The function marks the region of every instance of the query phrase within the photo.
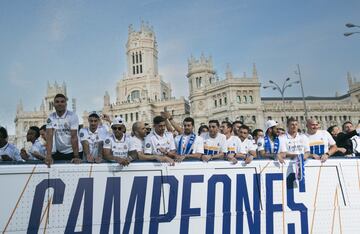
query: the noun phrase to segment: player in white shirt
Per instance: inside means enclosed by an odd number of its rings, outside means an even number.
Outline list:
[[[111,126],[113,132],[114,133],[107,137],[104,143],[103,150],[103,158],[107,160],[111,160],[116,162],[124,166],[127,166],[130,162],[131,161],[128,155],[129,150],[130,146],[130,137],[123,133],[127,130],[126,129],[123,119],[120,117],[116,117],[113,121],[111,125]]]
[[[21,158],[19,150],[17,149],[15,145],[8,143],[7,138],[8,138],[8,134],[6,129],[4,127],[0,127],[0,161],[19,161],[23,162],[24,160]]]
[[[40,139],[40,129],[36,126],[31,126],[28,131],[26,136],[27,140],[27,141],[32,143],[32,145],[28,153],[24,148],[22,149],[21,149],[20,153],[23,159],[27,161],[30,160],[44,160],[46,156],[46,147]]]
[[[263,138],[259,138],[257,144],[257,149],[259,153],[260,156],[265,157],[277,158],[277,155],[280,151],[280,139],[279,139],[277,126],[278,124],[276,121],[272,120],[268,120],[265,124],[265,135]]]
[[[237,158],[241,158],[245,159],[245,163],[250,163],[256,155],[256,151],[257,147],[253,139],[251,138],[250,137],[250,128],[246,125],[241,125],[238,131],[238,135],[240,139],[240,151],[236,156]]]
[[[102,127],[100,127],[100,115],[96,112],[91,112],[88,117],[89,127],[87,128],[82,128],[79,133],[80,139],[83,149],[83,151],[88,162],[92,162],[99,163],[102,161],[102,155],[103,145],[105,140],[108,136],[109,135],[106,129]]]
[[[129,154],[133,159],[146,160],[156,160],[160,162],[168,162],[169,164],[173,164],[174,160],[170,158],[157,155],[146,154],[144,153],[145,145],[145,138],[147,134],[147,130],[144,122],[135,122],[132,127],[132,135],[130,139],[130,145]]]
[[[220,125],[218,120],[210,120],[208,125],[209,127],[209,132],[205,133],[206,134],[200,135],[203,137],[204,141],[204,153],[201,158],[202,160],[207,162],[208,161],[212,159],[224,159],[224,157],[227,153],[226,137],[222,134],[219,131],[219,129]]]
[[[298,133],[298,124],[297,120],[292,117],[287,120],[287,131],[284,135],[280,136],[280,152],[278,155],[278,159],[280,163],[284,163],[284,158],[287,157],[293,159],[299,155],[304,155],[304,159],[307,159],[310,153],[310,150],[309,141],[306,135]]]
[[[175,160],[177,156],[176,151],[176,149],[174,141],[173,134],[169,132],[165,132],[166,127],[164,118],[160,116],[156,116],[153,120],[153,130],[146,136],[145,140],[145,144],[144,153],[148,155],[157,155],[170,158],[170,159]],[[172,162],[170,165],[174,165]]]
[[[228,121],[223,121],[221,124],[220,128],[220,132],[225,135],[226,139],[226,144],[227,150],[226,159],[234,164],[236,164],[238,161],[235,155],[240,153],[240,145],[241,143],[239,137],[232,135],[233,128],[232,124]]]
[[[308,137],[309,141],[310,151],[310,155],[315,159],[320,160],[320,158],[322,162],[325,162],[328,158],[329,157],[337,152],[337,148],[336,143],[332,136],[331,137],[330,133],[324,130],[320,130],[319,127],[318,121],[314,119],[308,119],[307,122],[306,127],[307,125],[307,131],[306,136]]]
[[[74,163],[81,163],[81,159],[79,153],[79,146],[78,131],[79,121],[77,115],[73,112],[67,110],[67,98],[62,94],[57,94],[54,99],[55,112],[49,115],[46,128],[47,144],[46,151],[47,149],[47,155],[44,161],[49,167],[53,162],[53,160],[70,160]],[[52,155],[52,150],[54,146],[57,152]]]
[[[175,137],[175,144],[177,151],[177,155],[180,155],[179,156],[176,161],[180,162],[181,161],[187,158],[192,158],[201,159],[202,154],[204,154],[204,142],[201,136],[197,136],[194,132],[194,119],[190,117],[188,117],[183,120],[183,134],[179,135]]]

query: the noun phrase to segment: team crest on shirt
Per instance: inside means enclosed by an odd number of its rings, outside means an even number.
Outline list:
[[[127,150],[127,145],[124,145],[124,149]]]
[[[261,142],[257,142],[259,143],[256,145],[261,146]]]
[[[48,125],[50,122],[51,124],[51,119],[49,117],[47,120]]]
[[[80,133],[80,137],[84,137],[84,133]]]
[[[70,127],[68,123],[64,123],[64,128],[69,128]]]
[[[148,142],[146,145],[146,148],[150,148],[151,146],[150,142],[149,144]]]
[[[106,139],[105,142],[107,144],[111,143],[110,142],[110,139]]]

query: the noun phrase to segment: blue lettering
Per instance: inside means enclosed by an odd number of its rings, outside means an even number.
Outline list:
[[[70,212],[67,223],[65,231],[66,234],[77,233],[92,233],[93,206],[93,178],[80,178],[78,184]],[[83,197],[84,197],[83,214],[82,227],[82,231],[76,233],[75,229]]]
[[[114,205],[114,222],[113,233],[115,234],[120,233],[120,192],[121,178],[119,177],[109,177],[107,179],[105,195],[102,216],[100,233],[103,234],[107,234],[109,233],[109,229],[111,217],[112,208]]]
[[[191,194],[191,184],[194,183],[202,183],[203,181],[203,175],[191,175],[187,176],[184,176],[183,189],[182,202],[181,217],[180,230],[180,234],[184,234],[189,233],[189,218],[192,216],[200,216],[200,208],[190,208]]]
[[[178,180],[173,176],[155,176],[154,179],[152,198],[151,209],[151,213],[149,233],[158,233],[159,223],[166,222],[170,222],[176,215],[177,204],[178,188]],[[161,192],[163,184],[170,184],[170,190],[168,204],[168,212],[164,214],[160,214],[160,208]]]
[[[260,174],[253,174],[253,210],[250,206],[249,195],[246,183],[245,174],[237,174],[236,201],[236,214],[237,212],[236,221],[237,222],[236,229],[236,233],[243,233],[244,223],[243,225],[244,219],[243,220],[244,213],[244,209],[243,205],[245,205],[245,210],[247,217],[248,225],[250,233],[260,233],[261,229],[260,228],[261,215],[260,208]],[[254,216],[252,215],[254,211]]]
[[[30,217],[27,233],[32,234],[37,234],[39,229],[42,210],[46,192],[49,188],[53,188],[53,197],[52,204],[62,204],[64,196],[65,186],[64,182],[60,179],[45,179],[37,185],[35,191]]]
[[[291,173],[287,178],[287,206],[293,211],[298,211],[300,212],[301,224],[301,233],[306,234],[308,233],[308,217],[307,213],[308,211],[306,206],[302,203],[296,203],[294,200],[294,191],[295,173]],[[304,184],[305,179],[303,179],[299,184],[299,192],[302,192],[301,193],[305,192],[305,182]],[[295,233],[295,224],[291,223],[289,224],[288,225],[288,233]]]
[[[231,193],[231,179],[226,175],[220,174],[222,175],[213,175],[208,181],[207,205],[206,230],[206,234],[214,234],[214,226],[215,206],[216,183],[223,183],[223,221],[222,232],[223,234],[230,233],[231,215],[230,211]]]
[[[281,212],[282,210],[282,204],[273,204],[273,181],[279,180],[279,181],[283,180],[283,174],[281,173],[274,173],[270,174],[266,174],[266,232],[269,234],[273,234],[274,230],[274,223],[273,225],[274,219],[274,215],[273,217],[274,212]]]
[[[135,219],[134,226],[134,233],[143,233],[144,210],[145,206],[145,201],[147,185],[147,178],[146,176],[143,176],[139,177],[134,177],[134,181],[133,183],[128,205],[125,222],[124,226],[123,233],[129,233],[132,220],[132,216],[134,211],[135,203],[136,205]]]

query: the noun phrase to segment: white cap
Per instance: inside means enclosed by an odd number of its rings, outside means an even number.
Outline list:
[[[265,127],[265,132],[270,128],[278,125],[278,123],[276,121],[272,120],[268,120],[267,122],[266,120]]]
[[[124,120],[119,116],[117,117],[115,117],[112,122],[111,125],[111,126],[116,125],[124,125]]]

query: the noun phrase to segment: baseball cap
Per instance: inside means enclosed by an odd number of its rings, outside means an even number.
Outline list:
[[[119,115],[118,117],[115,117],[112,122],[111,125],[111,126],[116,125],[124,125],[124,122],[123,117],[122,119]]]
[[[93,111],[89,113],[88,117],[93,117],[100,118],[100,115],[95,111]]]
[[[274,120],[268,120],[267,122],[266,120],[265,127],[265,132],[270,128],[278,125],[278,123]]]

